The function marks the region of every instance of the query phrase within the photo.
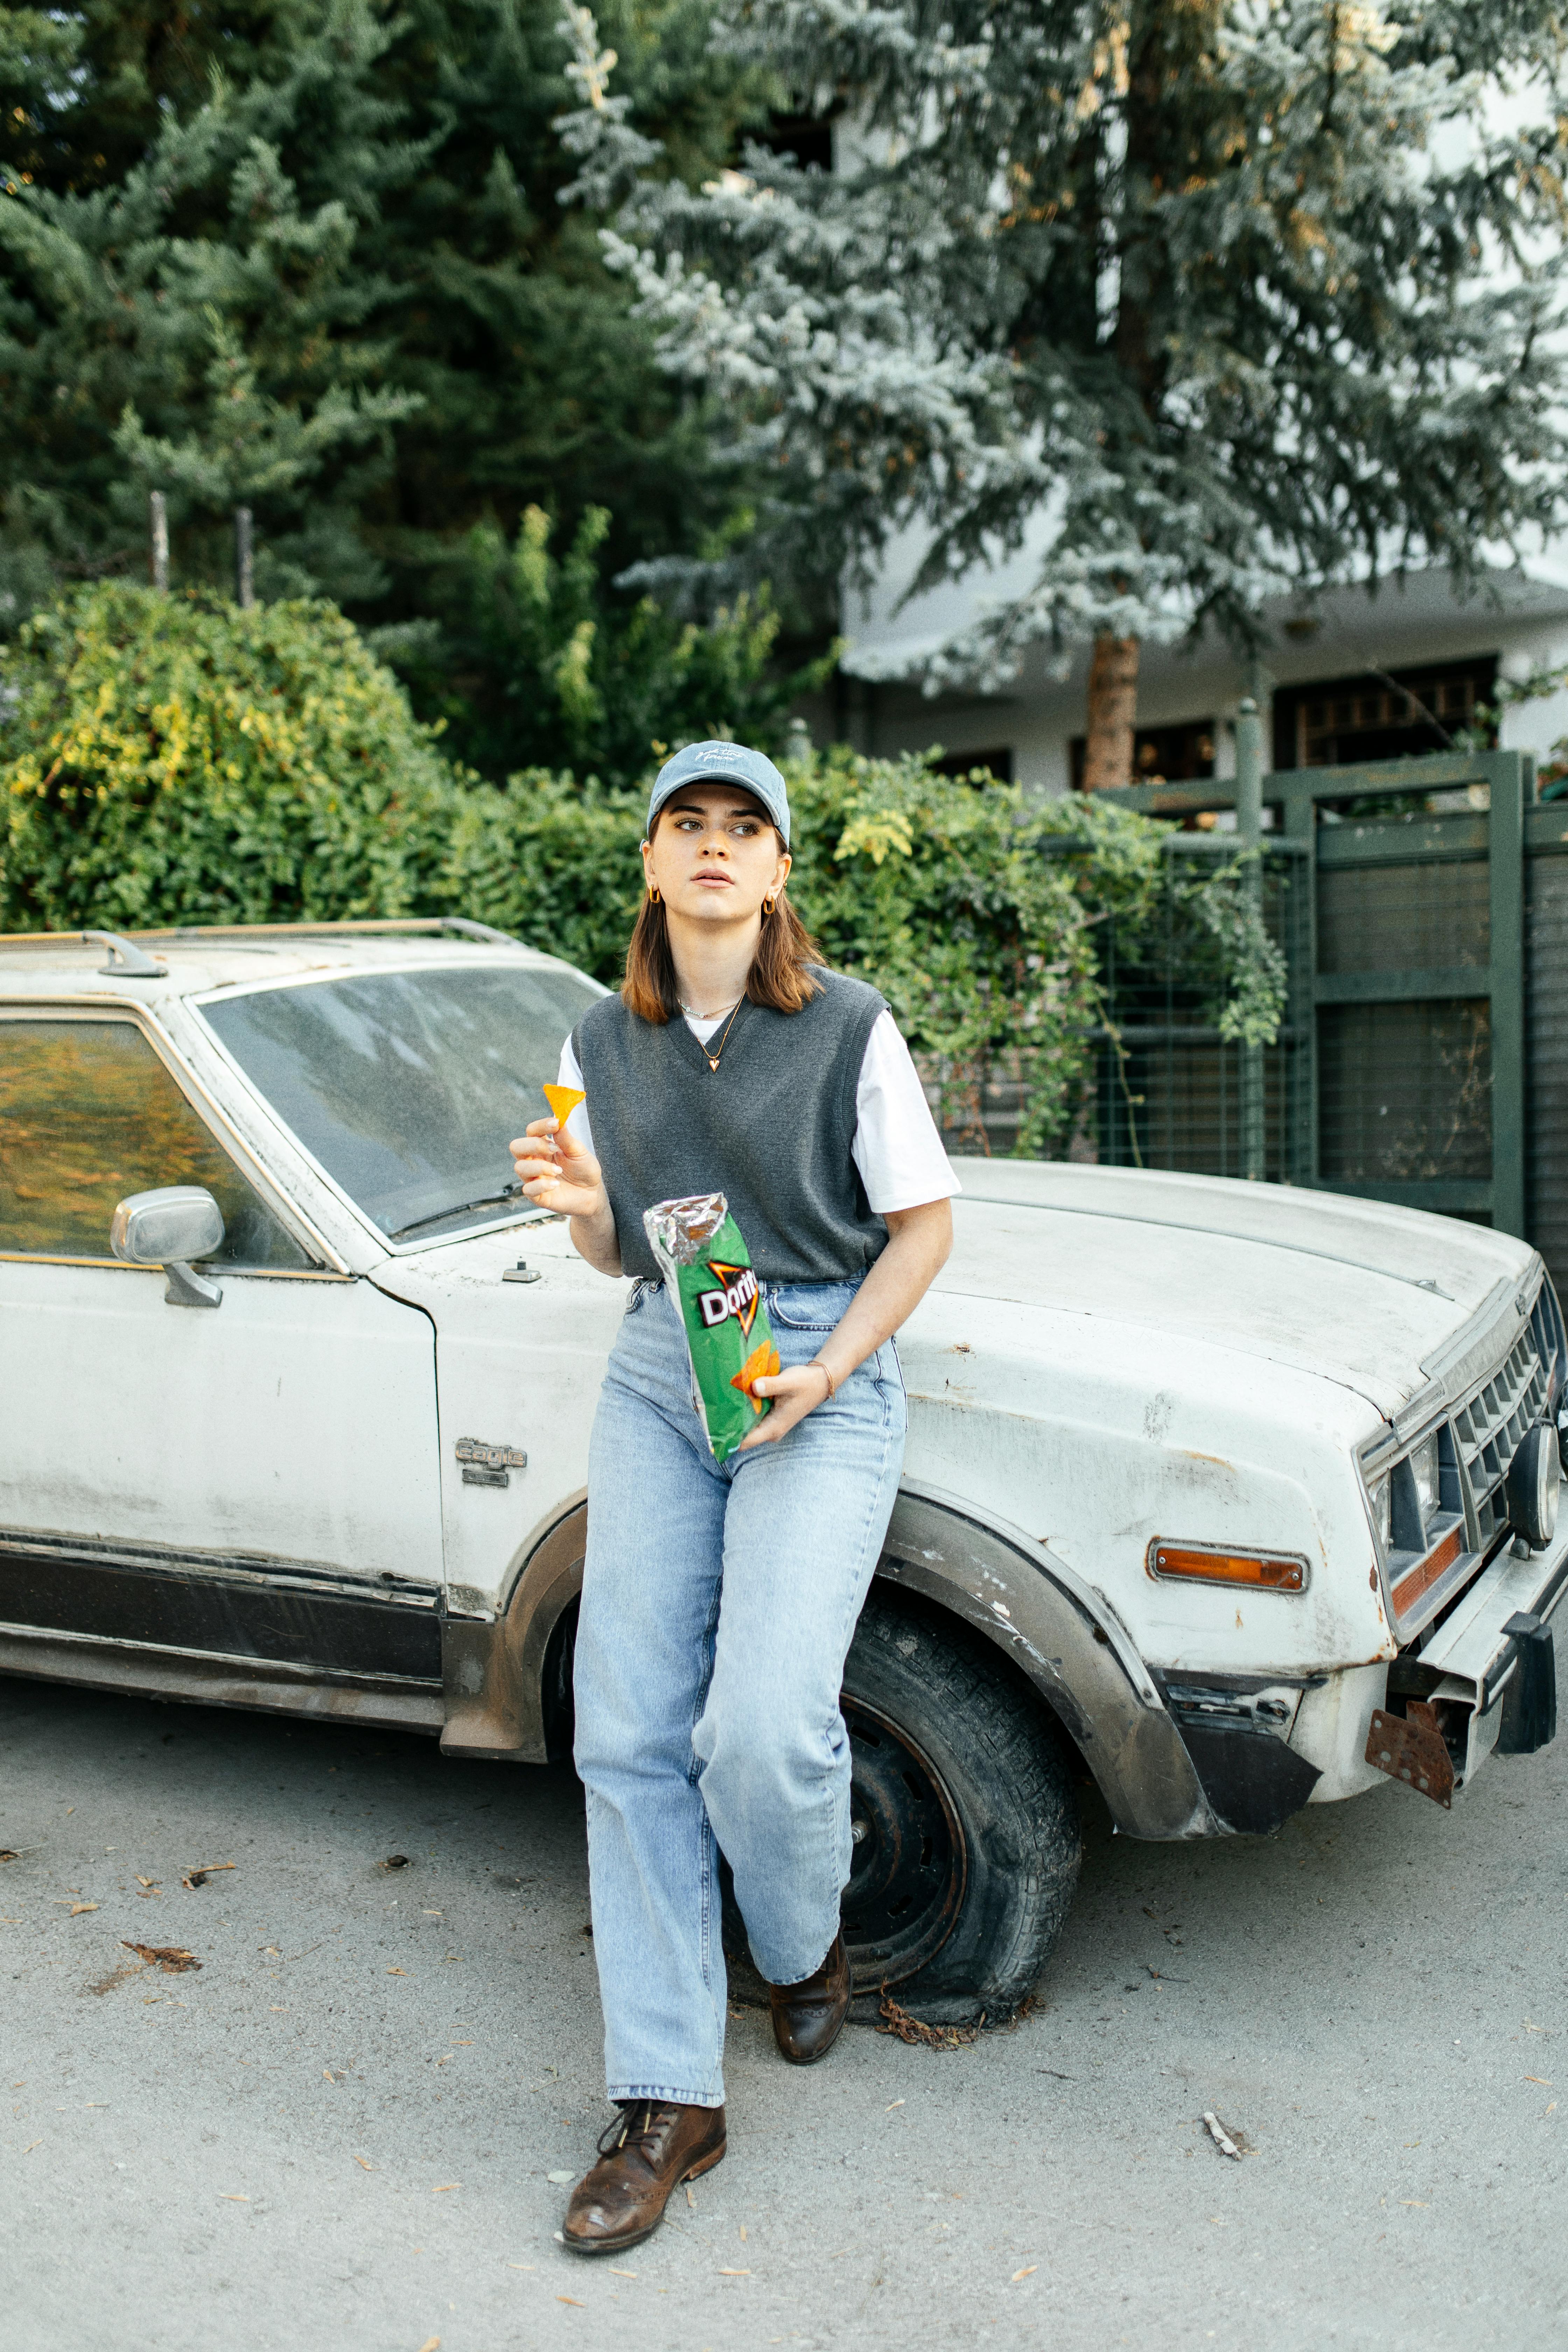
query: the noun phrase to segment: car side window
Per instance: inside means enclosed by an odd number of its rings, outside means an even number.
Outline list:
[[[0,1254],[111,1260],[109,1232],[115,1206],[128,1194],[170,1185],[200,1185],[212,1193],[225,1218],[226,1240],[208,1263],[216,1266],[303,1270],[310,1261],[215,1139],[141,1030],[129,1022],[0,1021]]]

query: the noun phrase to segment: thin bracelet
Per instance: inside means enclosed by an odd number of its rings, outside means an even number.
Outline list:
[[[812,1366],[822,1370],[827,1381],[827,1395],[824,1402],[832,1401],[836,1393],[837,1384],[829,1369],[826,1363],[819,1356],[809,1360]]]

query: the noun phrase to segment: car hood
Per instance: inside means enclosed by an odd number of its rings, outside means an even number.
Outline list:
[[[1327,1193],[1184,1175],[1052,1163],[956,1159],[955,1247],[934,1287],[953,1294],[989,1297],[1217,1345],[1326,1378],[1361,1393],[1390,1421],[1446,1372],[1470,1371],[1509,1344],[1533,1291],[1539,1261],[1525,1243],[1437,1215]]]

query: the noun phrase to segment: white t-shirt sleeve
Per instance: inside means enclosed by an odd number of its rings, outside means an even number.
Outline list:
[[[857,1090],[857,1125],[851,1149],[871,1209],[879,1214],[956,1195],[962,1189],[948,1160],[909,1048],[890,1012],[884,1011],[872,1028],[864,1054]],[[584,1082],[569,1036],[562,1048],[558,1083],[580,1089]],[[579,1104],[566,1123],[574,1139],[591,1152],[593,1141],[586,1104]],[[700,1040],[718,1024],[690,1023]]]
[[[959,1194],[961,1188],[944,1150],[910,1053],[890,1011],[884,1011],[872,1028],[865,1051],[857,1091],[857,1127],[851,1148],[871,1209],[879,1214]]]

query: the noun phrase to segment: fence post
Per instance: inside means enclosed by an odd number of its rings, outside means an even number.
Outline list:
[[[1523,1239],[1526,1231],[1525,1197],[1523,938],[1523,831],[1526,755],[1512,751],[1490,758],[1489,836],[1492,1169],[1490,1172],[1493,1228]]]
[[[150,493],[150,568],[153,587],[159,593],[167,593],[169,582],[169,551],[166,501],[163,492],[154,490]]]
[[[1238,845],[1249,861],[1244,871],[1243,885],[1250,910],[1261,920],[1263,905],[1261,857],[1261,793],[1262,762],[1261,724],[1256,701],[1248,695],[1239,702],[1237,723],[1237,827]],[[1262,1181],[1265,1172],[1265,1119],[1264,1058],[1262,1046],[1244,1044],[1241,1050],[1241,1157],[1243,1176],[1248,1181]]]

